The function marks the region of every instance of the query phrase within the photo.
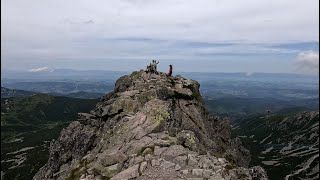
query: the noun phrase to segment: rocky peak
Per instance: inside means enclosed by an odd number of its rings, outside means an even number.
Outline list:
[[[194,178],[217,179],[267,179],[266,172],[260,167],[247,168],[250,160],[249,151],[242,146],[239,138],[231,139],[229,120],[210,116],[206,109],[199,91],[200,84],[193,80],[186,79],[178,75],[174,77],[166,77],[165,73],[155,74],[148,74],[141,70],[119,78],[116,82],[114,91],[106,94],[90,113],[79,113],[79,118],[62,131],[58,139],[51,142],[49,159],[46,165],[35,175],[34,179],[158,179],[181,179]]]

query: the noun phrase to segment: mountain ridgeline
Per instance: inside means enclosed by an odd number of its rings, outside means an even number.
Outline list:
[[[53,89],[52,91],[44,90],[39,89],[39,93],[38,91],[32,91],[26,90],[28,91],[23,90],[11,89],[3,87],[1,87],[1,98],[20,97],[26,97],[39,94],[47,94],[53,96],[61,96],[74,98],[87,99],[97,99],[104,95],[103,93],[95,92],[90,92],[80,91],[72,92],[68,93],[68,90],[64,90],[63,92],[65,93],[58,93],[54,91],[58,91],[54,89],[56,88],[51,88]],[[51,83],[44,83],[43,82],[44,86],[49,85],[50,86],[56,84],[53,82]],[[112,91],[110,90],[108,91],[104,91],[107,92]],[[32,90],[36,90],[35,88]],[[29,86],[33,87],[32,85]]]
[[[30,96],[36,94],[36,93],[28,91],[20,90],[10,89],[3,87],[1,87],[1,98],[17,97],[21,97]]]
[[[135,179],[184,179],[191,178],[214,179],[268,179],[265,170],[259,166],[248,168],[250,160],[250,152],[243,147],[239,138],[231,138],[231,128],[228,120],[210,116],[205,106],[199,90],[200,84],[193,80],[186,79],[178,75],[174,77],[166,77],[165,73],[155,74],[147,74],[142,70],[119,78],[116,82],[114,91],[103,96],[94,109],[88,113],[79,113],[79,117],[60,133],[59,138],[50,143],[48,162],[40,169],[33,178],[37,180],[48,179],[110,179],[114,180]]]

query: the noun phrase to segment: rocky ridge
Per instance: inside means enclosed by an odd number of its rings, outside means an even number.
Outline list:
[[[58,139],[51,142],[49,151],[50,153],[48,161],[35,176],[34,179],[110,179],[114,180],[135,179],[245,179],[268,179],[265,171],[259,166],[248,168],[250,157],[249,151],[243,147],[239,138],[231,139],[229,120],[212,117],[208,114],[199,91],[200,84],[193,80],[186,79],[178,75],[172,78],[167,78],[163,73],[150,75],[141,70],[122,77],[117,80],[114,91],[105,95],[90,113],[79,113],[79,118],[62,131]]]

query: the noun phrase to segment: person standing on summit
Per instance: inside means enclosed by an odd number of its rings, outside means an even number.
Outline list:
[[[157,62],[156,60],[152,60],[152,64],[154,68],[154,71],[157,75],[158,74],[157,69],[157,65],[159,62],[160,61]]]
[[[173,68],[171,64],[169,66],[169,72],[165,75],[168,77],[172,75]]]

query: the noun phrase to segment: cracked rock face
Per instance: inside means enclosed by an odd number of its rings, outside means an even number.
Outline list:
[[[231,139],[229,120],[216,117],[211,117],[205,107],[199,91],[200,84],[193,80],[189,80],[179,76],[168,78],[162,72],[158,75],[153,74],[150,76],[143,71],[139,71],[122,77],[117,80],[114,91],[105,95],[90,113],[79,113],[79,118],[62,131],[59,138],[50,144],[50,153],[48,161],[35,176],[34,179],[80,179],[85,180],[110,179],[114,180],[135,179],[186,179],[190,178],[223,179],[267,179],[265,171],[260,167],[247,168],[250,160],[249,152],[241,144],[240,139]]]

